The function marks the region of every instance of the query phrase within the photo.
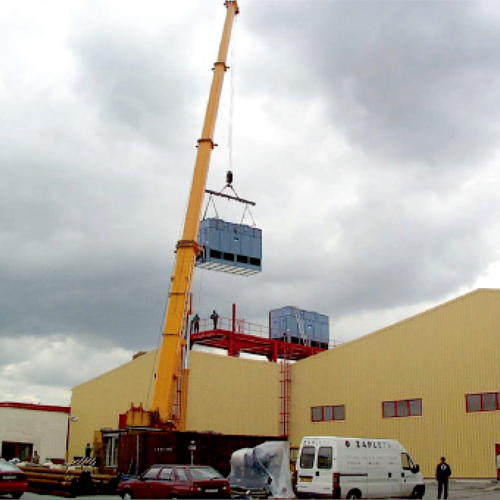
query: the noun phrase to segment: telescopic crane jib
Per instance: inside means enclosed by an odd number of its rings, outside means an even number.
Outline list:
[[[201,138],[198,141],[198,147],[194,171],[182,238],[177,244],[175,267],[171,280],[171,286],[156,377],[155,388],[151,410],[159,415],[161,422],[173,421],[179,431],[185,429],[187,384],[189,372],[187,368],[182,367],[183,351],[186,345],[183,333],[190,310],[190,296],[195,262],[200,250],[197,239],[209,165],[214,142],[214,132],[221,94],[224,75],[227,68],[226,61],[234,18],[240,12],[236,0],[225,1],[227,11],[217,61],[214,65],[212,81]],[[181,377],[182,388],[180,421],[175,422],[174,407],[179,377]]]

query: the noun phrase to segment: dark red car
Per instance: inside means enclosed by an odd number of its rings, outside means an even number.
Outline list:
[[[10,494],[15,499],[19,499],[27,491],[28,487],[26,476],[22,470],[12,463],[0,459],[0,495]]]
[[[152,466],[137,479],[120,482],[117,489],[119,495],[124,499],[134,498],[139,499],[162,499],[185,498],[231,498],[231,492],[228,481],[220,473],[210,466],[192,465],[168,465],[159,464]]]

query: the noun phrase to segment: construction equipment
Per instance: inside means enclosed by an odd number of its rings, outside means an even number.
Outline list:
[[[111,495],[115,493],[119,481],[118,474],[98,474],[95,469],[90,467],[84,467],[58,466],[54,468],[38,465],[25,465],[20,467],[24,472],[27,479],[29,491],[41,494],[48,494],[66,497],[72,497],[97,494],[102,495]]]
[[[183,230],[182,239],[177,243],[175,268],[171,280],[171,286],[156,377],[154,394],[151,409],[163,423],[171,422],[173,428],[184,431],[186,423],[187,390],[189,373],[187,365],[183,366],[183,356],[186,350],[186,341],[184,334],[190,309],[191,286],[195,262],[200,250],[197,240],[207,176],[212,150],[214,146],[214,132],[221,94],[224,75],[227,69],[226,62],[233,22],[239,10],[236,0],[225,1],[227,12],[217,59],[213,69],[213,78],[208,101],[202,135],[198,142],[198,148],[190,194]],[[180,415],[174,413],[174,403],[180,382]]]

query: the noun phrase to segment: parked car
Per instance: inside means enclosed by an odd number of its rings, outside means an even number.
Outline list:
[[[0,459],[0,495],[11,495],[13,499],[18,499],[28,490],[28,485],[26,477],[23,471],[13,463]]]
[[[192,465],[181,465],[157,464],[152,466],[136,479],[129,480],[119,483],[117,490],[119,495],[124,499],[148,499],[159,498],[163,499],[184,498],[231,498],[231,492],[228,481],[220,473],[210,466]]]

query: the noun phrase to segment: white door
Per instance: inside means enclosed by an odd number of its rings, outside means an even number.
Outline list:
[[[317,466],[314,480],[316,484],[315,493],[331,496],[333,491],[333,475],[332,466],[333,450],[332,446],[319,446],[317,458]]]
[[[316,479],[316,446],[312,445],[306,445],[302,447],[298,462],[297,475],[297,488],[298,492],[302,492],[310,494],[315,494],[319,493],[319,483]]]
[[[415,480],[414,465],[412,460],[408,454],[403,452],[401,455],[401,465],[402,469],[401,473],[400,492],[400,496],[404,497],[408,497],[412,494],[415,484]]]

